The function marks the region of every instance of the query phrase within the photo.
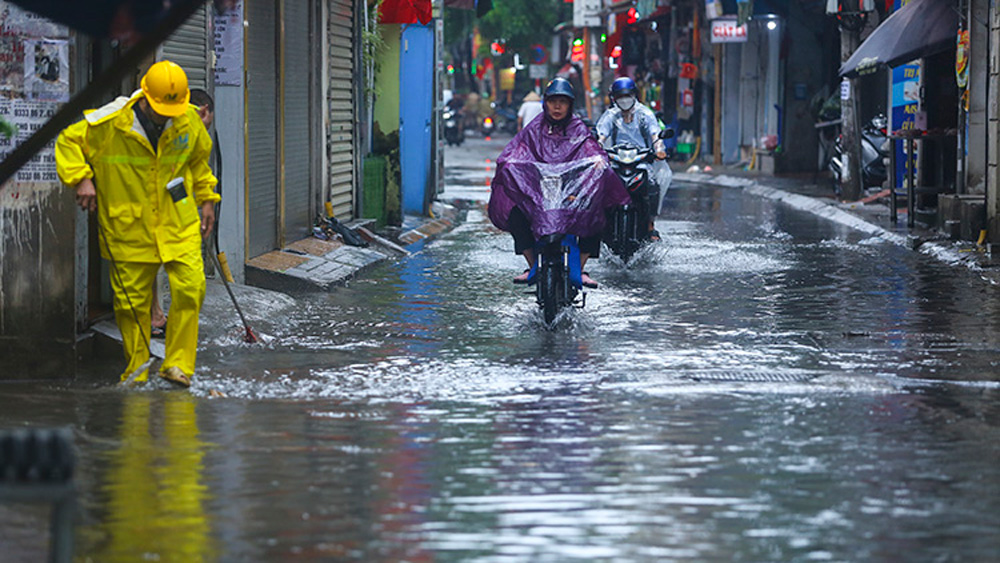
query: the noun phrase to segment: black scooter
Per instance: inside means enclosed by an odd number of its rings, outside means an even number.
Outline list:
[[[885,162],[888,155],[883,149],[887,136],[887,118],[881,114],[875,116],[870,122],[863,127],[861,138],[861,166],[863,187],[880,187],[887,178],[887,172]],[[838,135],[834,143],[832,154],[828,163],[828,169],[831,173],[835,182],[839,187],[843,168],[843,161],[844,149],[842,135]]]
[[[619,144],[607,150],[612,169],[621,178],[631,197],[631,203],[613,208],[609,213],[602,240],[614,254],[620,257],[624,262],[628,262],[643,245],[649,242],[649,226],[655,212],[651,207],[650,196],[651,185],[647,167],[641,165],[653,162],[657,155],[650,148],[641,148],[628,144]],[[664,129],[659,135],[660,140],[673,137],[674,133],[672,129]]]

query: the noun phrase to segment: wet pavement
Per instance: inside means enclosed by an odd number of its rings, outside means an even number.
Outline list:
[[[381,265],[334,293],[277,298],[245,292],[245,308],[265,344],[241,344],[239,327],[220,312],[207,318],[193,392],[152,389],[125,392],[110,386],[120,362],[89,363],[73,385],[5,384],[0,399],[0,427],[72,425],[77,439],[79,503],[76,551],[79,561],[303,560],[308,561],[743,561],[992,560],[1000,550],[1000,369],[1000,295],[976,273],[743,190],[680,182],[672,188],[657,226],[665,239],[626,266],[607,256],[588,268],[603,287],[588,294],[587,308],[565,314],[554,331],[544,328],[532,298],[507,280],[523,268],[508,236],[493,229],[475,204],[461,225],[400,261]],[[500,143],[472,139],[448,153],[448,199],[483,200]],[[44,555],[47,511],[39,505],[0,505],[0,543],[12,561],[35,561]]]

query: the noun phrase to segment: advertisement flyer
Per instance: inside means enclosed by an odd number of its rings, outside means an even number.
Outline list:
[[[221,14],[215,15],[213,22],[214,30],[214,49],[216,57],[215,74],[215,85],[238,86],[242,84],[243,53],[243,28],[242,7],[240,2],[233,8],[228,9]]]
[[[58,109],[59,105],[51,102],[20,99],[0,99],[0,117],[17,127],[17,134],[10,139],[0,136],[0,158],[4,158],[16,147],[42,126]],[[22,167],[14,178],[14,182],[59,182],[55,169],[54,140],[41,151],[32,158],[29,163]]]
[[[42,40],[25,40],[24,88],[26,95],[29,99],[65,102],[69,99],[69,54],[68,42],[64,40]]]

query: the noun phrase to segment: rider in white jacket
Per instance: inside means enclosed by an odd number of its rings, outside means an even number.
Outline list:
[[[599,142],[606,148],[625,143],[644,148],[651,148],[656,152],[657,160],[648,168],[651,183],[649,191],[649,208],[652,218],[659,214],[661,207],[661,188],[664,192],[672,180],[672,173],[665,161],[667,155],[663,140],[658,137],[661,129],[657,116],[647,107],[636,100],[637,89],[633,79],[622,76],[614,81],[610,90],[612,104],[599,119],[596,126]],[[651,219],[650,228],[650,239],[655,240],[660,239]]]

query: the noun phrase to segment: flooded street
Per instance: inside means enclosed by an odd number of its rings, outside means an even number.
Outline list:
[[[403,260],[378,267],[331,294],[294,295],[294,300],[245,306],[265,344],[243,345],[230,317],[206,319],[193,392],[155,390],[123,391],[111,386],[121,362],[86,363],[74,384],[6,384],[0,397],[0,427],[71,425],[77,438],[79,510],[75,550],[79,561],[678,561],[988,561],[1000,551],[1000,291],[970,271],[736,189],[676,183],[656,224],[664,239],[625,266],[606,253],[587,268],[602,287],[589,292],[585,309],[570,311],[548,331],[531,295],[509,281],[524,268],[509,236],[492,228],[479,205],[469,203],[464,223]],[[0,504],[0,538],[6,562],[44,558],[48,515],[45,505]],[[446,199],[483,200],[499,143],[471,139],[460,149],[449,149]]]

